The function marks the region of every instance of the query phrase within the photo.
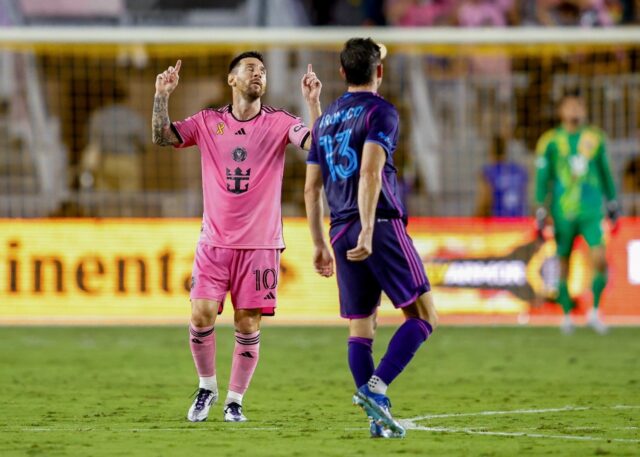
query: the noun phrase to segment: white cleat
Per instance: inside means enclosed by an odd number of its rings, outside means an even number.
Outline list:
[[[210,408],[218,400],[218,391],[214,392],[203,388],[199,388],[195,398],[187,414],[187,419],[192,422],[201,422],[207,420]]]
[[[587,325],[593,329],[597,333],[602,335],[608,333],[608,326],[606,326],[598,316],[597,310],[592,309],[589,313],[587,320]]]
[[[572,319],[571,319],[570,315],[565,315],[562,322],[561,327],[560,327],[563,334],[568,335],[573,334],[575,331],[575,324],[574,324]]]
[[[247,418],[243,415],[242,410],[242,405],[235,402],[231,402],[225,406],[224,411],[224,422],[246,422]]]

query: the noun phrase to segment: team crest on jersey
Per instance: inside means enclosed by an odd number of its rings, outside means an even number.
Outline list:
[[[233,170],[226,168],[227,190],[235,194],[239,194],[243,193],[247,191],[249,186],[250,173],[251,169],[247,169],[245,173],[239,166]]]
[[[224,133],[225,125],[223,122],[219,122],[216,127],[216,135],[223,135]]]
[[[243,162],[247,157],[247,150],[241,147],[237,147],[233,150],[232,155],[232,157],[234,161],[239,162]]]
[[[384,133],[380,131],[378,133],[378,138],[384,142],[389,148],[393,147],[393,143],[390,137]]]
[[[599,138],[594,132],[586,131],[581,134],[577,149],[580,154],[590,160],[595,154],[597,150],[599,143]]]

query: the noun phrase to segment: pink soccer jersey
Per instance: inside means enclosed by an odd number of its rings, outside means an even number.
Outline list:
[[[219,109],[206,109],[184,120],[172,124],[181,141],[179,148],[197,145],[201,152],[204,209],[201,242],[215,246],[242,249],[284,248],[281,214],[281,192],[284,168],[285,148],[290,142],[301,147],[310,132],[300,119],[284,111],[263,105],[258,115],[249,120],[241,121],[234,118],[229,105]]]

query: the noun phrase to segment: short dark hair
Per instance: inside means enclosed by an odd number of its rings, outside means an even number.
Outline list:
[[[577,88],[570,88],[565,91],[562,95],[559,101],[561,105],[561,103],[570,98],[574,98],[582,100],[583,99],[582,92]]]
[[[231,73],[240,62],[242,60],[246,58],[255,58],[264,64],[264,57],[260,52],[256,51],[249,51],[241,53],[232,59],[229,65],[229,73]]]
[[[381,61],[381,50],[379,45],[370,38],[352,38],[346,42],[343,49],[340,54],[340,62],[345,74],[346,80],[349,85],[362,85],[369,84],[373,79],[376,67]]]
[[[504,158],[507,154],[507,147],[506,140],[503,136],[495,135],[492,139],[492,152],[495,158]]]

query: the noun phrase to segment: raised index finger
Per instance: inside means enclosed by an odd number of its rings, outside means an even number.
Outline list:
[[[308,66],[307,73],[311,73],[313,72],[312,68],[312,64],[308,64]]]
[[[174,72],[177,73],[178,73],[181,67],[181,61],[179,58],[179,61],[178,59],[174,68]]]

